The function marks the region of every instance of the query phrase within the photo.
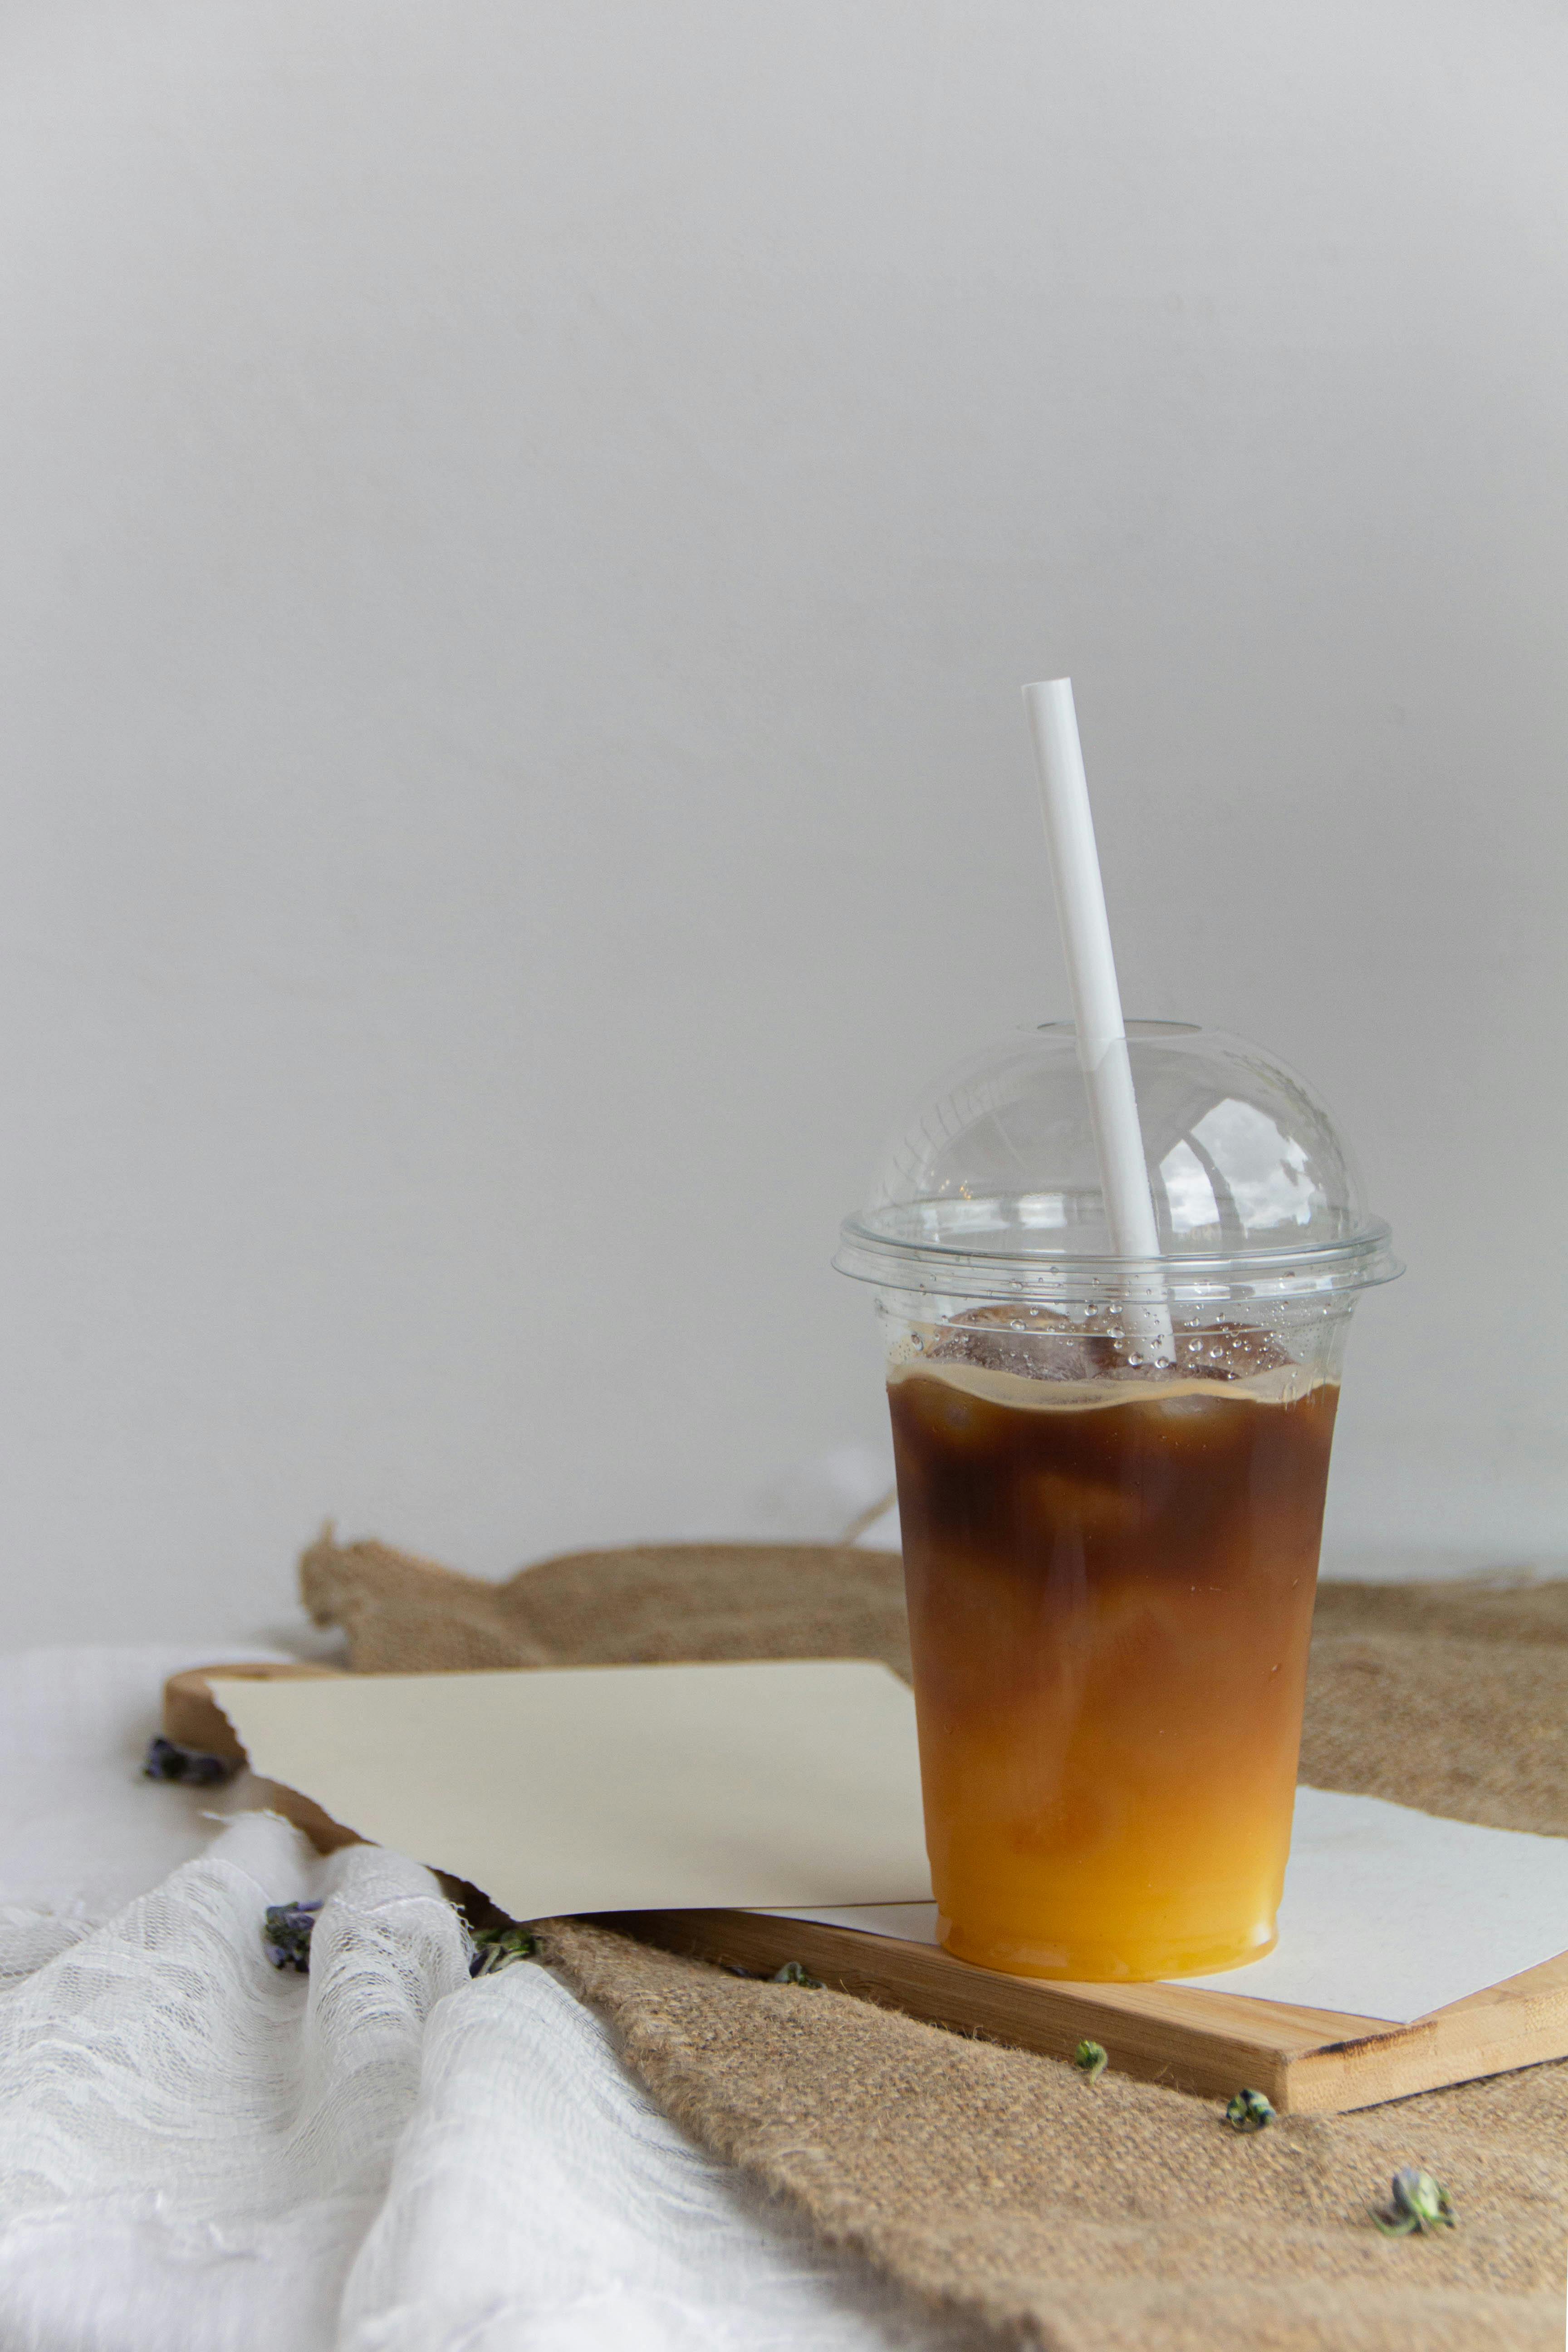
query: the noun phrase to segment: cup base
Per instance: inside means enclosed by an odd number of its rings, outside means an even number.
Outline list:
[[[1071,1941],[1057,1944],[969,1932],[939,1915],[938,1941],[952,1956],[993,1972],[1033,1979],[1087,1984],[1158,1982],[1238,1969],[1263,1958],[1276,1948],[1279,1934],[1273,1922],[1262,1923],[1243,1936],[1235,1934],[1194,1943],[1192,1939],[1150,1940],[1134,1948]]]

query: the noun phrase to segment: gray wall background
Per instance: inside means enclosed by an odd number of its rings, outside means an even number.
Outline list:
[[[491,1574],[553,1547],[764,1526],[792,1465],[882,1433],[868,1305],[826,1262],[883,1129],[935,1069],[996,1031],[1067,1010],[1017,685],[1064,669],[1076,677],[1128,1007],[1239,1028],[1301,1067],[1340,1111],[1412,1270],[1360,1313],[1331,1524],[1337,1561],[1537,1563],[1565,1553],[1563,1196],[1568,442],[1568,26],[1522,2],[951,1],[48,0],[0,24],[0,730],[6,771],[0,894],[5,1151],[0,1495],[5,1641],[251,1633],[289,1611],[293,1552],[325,1516]]]

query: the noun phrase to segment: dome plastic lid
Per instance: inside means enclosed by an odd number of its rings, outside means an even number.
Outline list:
[[[1175,1021],[1127,1023],[1128,1048],[1161,1253],[1155,1261],[1117,1255],[1111,1244],[1086,1087],[1071,1023],[1048,1023],[971,1058],[936,1084],[885,1152],[868,1203],[843,1224],[838,1270],[887,1288],[962,1297],[1073,1302],[1150,1295],[1151,1276],[1173,1303],[1353,1293],[1400,1274],[1387,1223],[1367,1213],[1355,1166],[1327,1109],[1298,1076],[1243,1039]]]

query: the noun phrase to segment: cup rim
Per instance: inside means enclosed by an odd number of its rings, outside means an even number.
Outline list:
[[[1305,1247],[1208,1254],[1198,1252],[1143,1257],[1087,1253],[977,1250],[880,1234],[854,1215],[844,1220],[833,1266],[848,1276],[886,1289],[993,1298],[1142,1299],[1163,1295],[1174,1301],[1217,1300],[1227,1297],[1285,1297],[1361,1291],[1396,1279],[1405,1269],[1393,1251],[1391,1228],[1384,1219],[1369,1219],[1350,1236]]]

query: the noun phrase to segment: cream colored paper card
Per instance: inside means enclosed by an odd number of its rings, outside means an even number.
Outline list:
[[[339,1822],[476,1884],[516,1918],[604,1910],[737,1906],[779,1911],[934,1943],[935,1916],[924,1849],[912,1697],[884,1666],[863,1662],[773,1662],[265,1682],[213,1679],[213,1687],[258,1772],[314,1799]],[[1277,1952],[1249,1966],[1187,1983],[1405,2022],[1568,1950],[1568,1841],[1446,1821],[1379,1800],[1301,1789]]]
[[[258,1773],[311,1798],[340,1823],[478,1885],[514,1918],[624,1909],[823,1905],[929,1899],[912,1697],[889,1669],[872,1662],[830,1661],[666,1665],[264,1681],[212,1679],[212,1688]]]
[[[1294,1833],[1275,1952],[1247,1966],[1179,1982],[1273,2000],[1407,2023],[1568,1951],[1568,1839],[1493,1829],[1432,1816],[1384,1800],[1300,1788]],[[935,1944],[937,1907],[930,1903],[795,1911],[830,1924]]]

